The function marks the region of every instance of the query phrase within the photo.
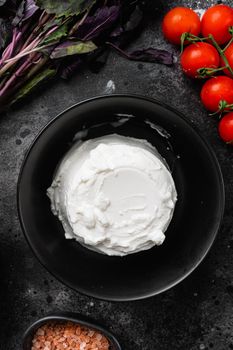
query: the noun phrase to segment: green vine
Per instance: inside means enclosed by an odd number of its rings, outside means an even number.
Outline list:
[[[225,65],[224,67],[217,68],[205,67],[201,68],[198,70],[199,78],[206,78],[212,76],[216,73],[225,69],[228,69],[232,75],[233,77],[233,70],[229,63],[227,58],[225,54],[226,49],[232,44],[233,40],[233,27],[229,27],[229,32],[231,33],[232,37],[226,46],[222,49],[219,45],[214,38],[212,34],[210,34],[206,37],[202,38],[194,35],[187,32],[183,33],[181,37],[181,53],[183,52],[184,48],[185,42],[194,43],[210,41],[214,47],[215,47],[223,61]]]
[[[229,27],[229,32],[232,37],[224,48],[221,48],[214,38],[212,34],[210,34],[206,37],[202,38],[187,32],[183,33],[181,37],[181,55],[184,49],[184,45],[188,42],[194,44],[200,42],[210,42],[215,48],[218,52],[221,58],[224,63],[224,67],[215,68],[207,67],[203,67],[197,70],[198,74],[198,78],[205,78],[214,77],[216,73],[220,72],[226,69],[230,72],[233,78],[233,69],[230,65],[228,60],[225,54],[225,52],[233,42],[233,26]],[[233,111],[233,104],[229,104],[224,100],[219,101],[218,111],[208,115],[212,116],[219,115],[220,119],[223,113]]]

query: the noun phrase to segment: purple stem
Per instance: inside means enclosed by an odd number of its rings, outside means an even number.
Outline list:
[[[60,27],[56,25],[56,26],[51,29],[46,33],[45,38],[46,38],[58,28]]]
[[[3,96],[3,95],[12,84],[19,76],[23,74],[23,73],[32,63],[32,57],[28,57],[23,64],[17,69],[15,73],[11,75],[11,76],[8,80],[4,86],[0,91],[0,97]]]
[[[10,48],[9,52],[10,50],[9,55],[11,56],[13,52],[15,45],[15,43],[17,35],[16,29],[15,27],[13,31],[12,46],[11,44]]]
[[[18,31],[18,32],[15,38],[15,42],[14,39],[14,37],[16,32],[16,28],[14,29],[12,41],[11,42],[4,51],[0,60],[0,66],[5,62],[3,61],[10,59],[14,49],[15,49],[17,45],[23,34],[24,34],[28,27],[29,23],[26,23],[21,29],[21,31]]]
[[[44,10],[39,19],[39,22],[33,30],[27,39],[22,47],[22,49],[23,49],[28,46],[28,45],[32,39],[36,36],[38,36],[38,32],[43,26],[50,17],[50,15],[46,14],[46,13]]]
[[[43,18],[46,13],[45,9],[41,14],[39,18],[39,23],[41,23],[44,19]]]
[[[12,41],[6,48],[3,52],[2,57],[0,60],[0,67],[6,59],[10,58],[9,55],[10,50],[11,52]]]
[[[3,61],[10,59],[14,49],[16,45],[20,39],[22,35],[22,32],[20,32],[16,33],[15,28],[14,31],[11,43],[10,43],[4,51],[0,60],[0,66],[5,62]]]
[[[86,41],[91,39],[89,38],[91,38],[94,33],[95,35],[96,30],[98,33],[98,29],[104,26],[104,25],[110,20],[108,19],[112,17],[109,17],[105,19],[105,21],[100,24],[96,27],[90,32],[81,40]]]
[[[131,59],[130,55],[129,55],[125,52],[122,50],[117,46],[110,42],[106,42],[106,44],[113,48],[117,51],[124,57],[130,60]]]
[[[25,48],[19,53],[18,54],[7,61],[6,64],[17,60],[23,57],[28,54],[28,52],[35,48],[36,48],[40,41],[37,37],[36,39],[35,39]]]
[[[27,21],[29,22],[25,23],[21,29],[20,35],[18,39],[17,37],[17,42],[16,46],[18,43],[19,39],[21,39],[21,38],[25,33],[28,29],[31,24],[31,21]],[[19,49],[21,50],[22,45]]]

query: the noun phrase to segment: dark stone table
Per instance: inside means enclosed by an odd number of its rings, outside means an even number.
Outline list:
[[[21,336],[26,327],[34,320],[54,310],[71,310],[90,316],[106,325],[118,336],[125,350],[182,350],[211,349],[222,350],[233,349],[233,208],[233,149],[223,144],[218,137],[216,120],[208,116],[199,99],[200,82],[192,82],[183,75],[178,64],[171,68],[160,65],[130,62],[112,53],[107,65],[98,75],[85,71],[72,78],[69,82],[57,81],[44,88],[12,111],[3,115],[0,120],[0,260],[1,271],[0,302],[0,350],[21,350]],[[19,224],[16,205],[16,185],[20,167],[26,151],[36,135],[52,118],[69,106],[88,97],[113,92],[121,92],[136,93],[157,98],[182,112],[201,132],[204,137],[214,148],[222,168],[226,189],[226,208],[223,224],[216,241],[207,257],[201,265],[190,277],[174,288],[158,296],[143,301],[122,303],[100,301],[76,293],[55,280],[40,264],[34,256],[25,240]],[[160,27],[163,14],[170,8],[176,5],[186,5],[198,8],[211,5],[214,1],[170,1],[163,1],[164,4],[139,38],[131,47],[151,46],[174,49],[163,40]]]

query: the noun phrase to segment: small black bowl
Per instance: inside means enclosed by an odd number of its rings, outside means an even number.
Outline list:
[[[18,181],[18,208],[21,224],[26,237],[35,254],[46,268],[65,284],[80,292],[103,299],[120,301],[140,299],[160,293],[177,284],[193,271],[206,255],[214,240],[220,225],[224,209],[224,186],[221,171],[215,155],[207,143],[184,117],[177,111],[157,101],[143,97],[122,95],[110,95],[87,100],[72,107],[58,116],[45,127],[33,143],[24,161]],[[74,139],[89,139],[112,133],[145,139],[155,146],[167,162],[172,172],[178,194],[178,199],[172,220],[166,233],[166,238],[163,245],[143,252],[122,257],[111,257],[91,251],[72,240],[65,240],[63,226],[52,213],[46,191],[51,184],[54,172],[59,162],[70,147]]]
[[[31,350],[33,337],[38,328],[42,326],[47,323],[56,322],[72,322],[99,332],[105,336],[109,340],[110,346],[110,350],[120,350],[122,349],[118,341],[113,334],[112,334],[107,330],[90,319],[84,316],[78,314],[72,313],[61,313],[57,314],[49,315],[38,320],[31,325],[29,327],[26,331],[23,337],[23,350]]]

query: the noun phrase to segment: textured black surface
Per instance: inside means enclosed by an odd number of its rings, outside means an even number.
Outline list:
[[[216,120],[209,117],[199,101],[199,93],[200,83],[194,83],[182,75],[178,64],[171,68],[158,65],[129,62],[115,55],[111,55],[108,65],[97,75],[86,71],[67,82],[56,82],[37,93],[15,109],[0,118],[0,238],[1,285],[0,290],[0,349],[9,350],[21,350],[21,337],[24,330],[31,322],[53,310],[74,311],[90,316],[108,326],[120,340],[125,350],[182,350],[211,349],[224,350],[233,349],[233,229],[232,225],[233,201],[233,149],[224,145],[218,138]],[[58,113],[74,103],[91,96],[113,92],[113,81],[115,85],[115,92],[124,92],[137,93],[157,98],[184,113],[189,120],[197,127],[213,147],[221,165],[226,187],[226,208],[223,224],[213,248],[199,268],[187,279],[175,288],[159,296],[142,301],[125,303],[114,303],[100,301],[75,293],[58,282],[41,266],[33,255],[25,240],[19,225],[16,206],[16,186],[18,174],[26,150],[40,129]],[[210,6],[213,1],[164,1],[160,11],[132,47],[140,47],[152,45],[163,48],[172,48],[163,40],[160,30],[162,15],[170,8],[176,5],[187,5],[199,8]]]

